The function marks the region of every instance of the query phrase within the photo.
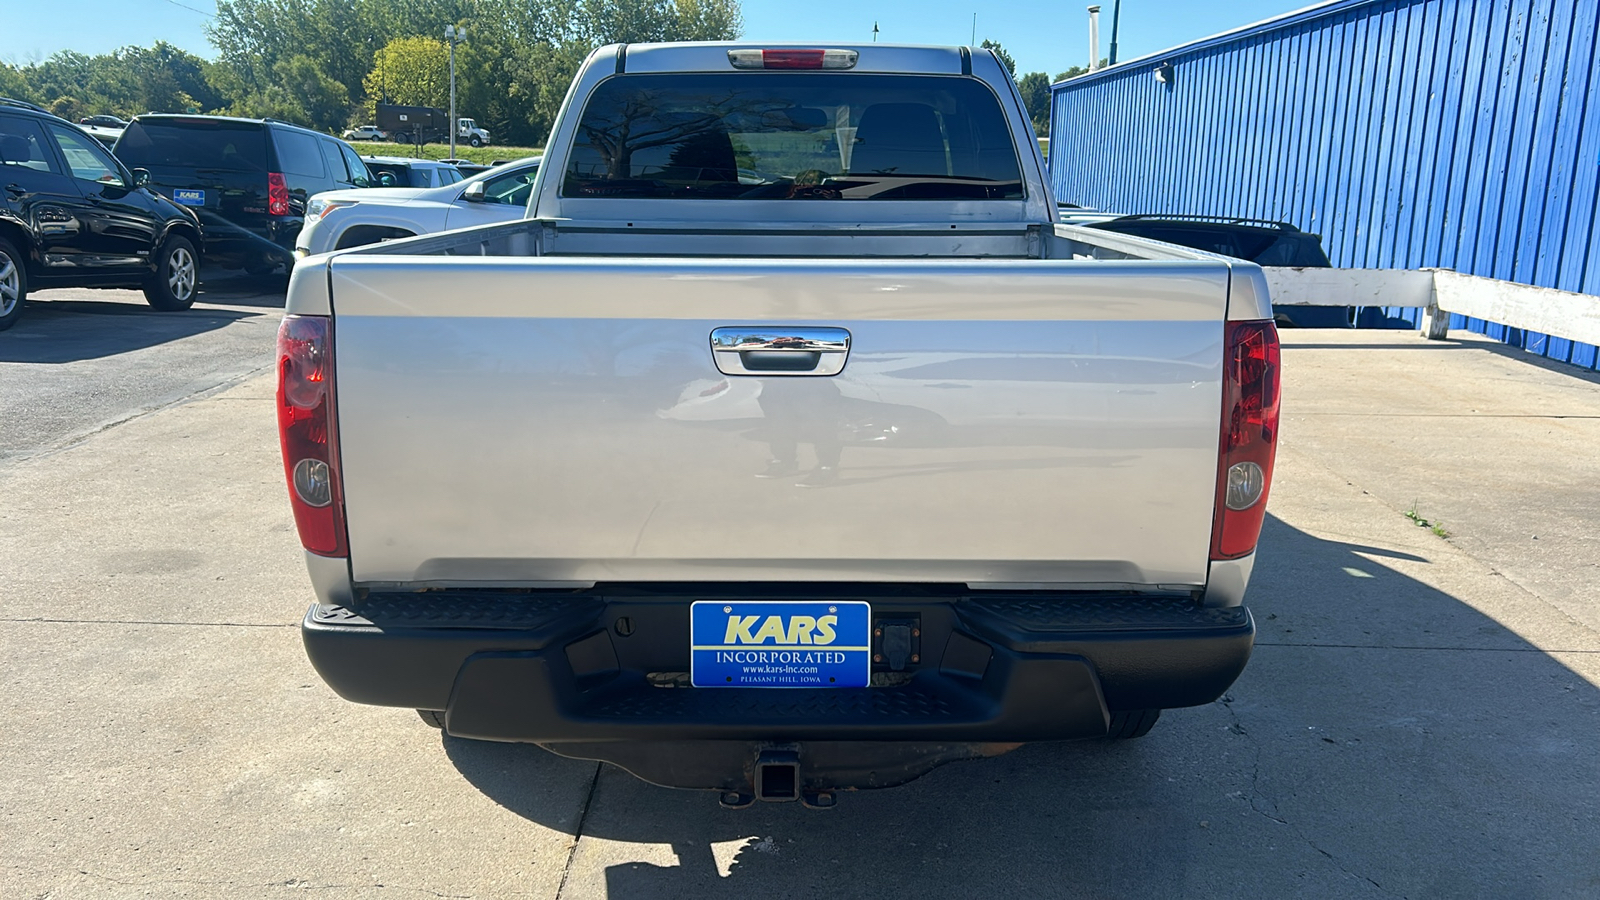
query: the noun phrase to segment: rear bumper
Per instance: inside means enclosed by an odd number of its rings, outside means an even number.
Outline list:
[[[308,656],[324,680],[346,699],[367,704],[445,710],[449,733],[479,739],[549,743],[597,741],[906,741],[1017,742],[1103,736],[1110,712],[1195,706],[1217,699],[1242,671],[1251,651],[1255,625],[1245,608],[1204,609],[1186,597],[1114,595],[972,594],[917,589],[827,590],[823,596],[871,601],[874,619],[913,620],[917,627],[914,661],[897,673],[875,667],[874,686],[860,689],[699,689],[687,687],[690,600],[752,596],[714,587],[691,594],[681,586],[666,589],[603,589],[552,596],[493,592],[374,593],[350,607],[312,606],[301,627]],[[794,597],[819,598],[817,585]]]

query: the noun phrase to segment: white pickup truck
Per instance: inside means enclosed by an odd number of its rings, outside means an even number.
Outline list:
[[[1256,265],[1055,221],[1055,205],[1017,88],[988,49],[663,44],[604,46],[582,65],[559,116],[524,219],[305,258],[294,269],[279,344],[279,420],[289,493],[317,597],[302,624],[307,654],[328,685],[354,702],[413,708],[457,737],[536,743],[565,756],[609,761],[659,785],[716,790],[731,807],[762,799],[832,805],[837,789],[898,785],[948,761],[992,755],[1029,741],[1139,737],[1168,709],[1214,702],[1249,658],[1255,625],[1242,604],[1265,511],[1277,433],[1279,353],[1264,278]]]

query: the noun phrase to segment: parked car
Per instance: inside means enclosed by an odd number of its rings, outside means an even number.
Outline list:
[[[88,133],[108,149],[113,148],[116,142],[121,136],[124,129],[98,126],[82,126],[84,131]]]
[[[1278,432],[1280,351],[1262,268],[1243,260],[1057,222],[1026,110],[1004,64],[987,48],[862,45],[828,48],[717,43],[612,45],[594,50],[575,74],[522,220],[367,246],[301,260],[291,281],[278,344],[278,417],[286,485],[316,597],[301,625],[306,652],[323,680],[350,701],[413,708],[457,738],[538,743],[565,757],[605,760],[659,785],[716,790],[729,807],[778,799],[831,807],[838,789],[895,786],[945,763],[1036,741],[1139,738],[1169,709],[1214,703],[1245,667],[1255,628],[1244,601],[1265,516]]]
[[[129,123],[115,116],[103,114],[81,118],[79,124],[85,126],[90,126],[120,129],[126,128]]]
[[[184,115],[140,115],[133,120],[115,145],[115,154],[128,165],[148,169],[152,188],[195,211],[206,228],[208,258],[226,267],[241,268],[258,275],[270,273],[280,265],[292,263],[294,243],[303,224],[306,204],[313,194],[342,188],[365,187],[372,183],[369,172],[354,149],[336,138],[276,120]]]
[[[373,125],[360,125],[344,131],[341,137],[347,141],[359,140],[364,141],[379,141],[388,140],[388,134]]]
[[[1145,214],[1107,217],[1086,212],[1073,215],[1063,213],[1063,219],[1096,228],[1153,239],[1246,260],[1265,266],[1324,268],[1332,266],[1322,246],[1320,235],[1301,231],[1293,225],[1278,221],[1216,216]],[[1341,306],[1287,306],[1274,311],[1275,320],[1281,325],[1296,327],[1350,327],[1356,323],[1356,308]]]
[[[397,157],[382,157],[370,155],[362,158],[370,173],[373,185],[378,187],[417,188],[428,188],[457,183],[464,177],[459,169],[447,162]]]
[[[469,160],[459,159],[445,159],[440,161],[455,167],[464,177],[469,177],[491,169],[499,165],[507,164],[505,160],[498,160],[490,164],[476,163]]]
[[[128,169],[83,129],[30,104],[0,98],[0,331],[13,326],[21,317],[30,290],[57,287],[142,288],[151,307],[162,310],[186,309],[194,303],[203,244],[202,228],[195,214],[146,188],[149,173],[141,168]]]
[[[412,188],[374,188],[324,193],[312,198],[305,225],[296,241],[297,257],[432,232],[517,219],[523,216],[542,158],[532,157],[480,174],[459,183],[423,190]]]

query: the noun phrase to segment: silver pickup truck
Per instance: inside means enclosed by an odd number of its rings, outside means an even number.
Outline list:
[[[1255,627],[1242,603],[1266,506],[1277,431],[1279,354],[1265,283],[1256,265],[1055,221],[1055,203],[1016,87],[988,49],[878,46],[826,47],[669,44],[602,47],[582,65],[556,123],[526,219],[302,259],[293,273],[279,344],[279,418],[290,496],[317,597],[302,625],[308,656],[332,689],[353,702],[412,708],[456,737],[537,743],[560,755],[609,761],[659,785],[716,790],[733,807],[764,799],[831,805],[836,789],[895,786],[951,760],[993,755],[1030,741],[1140,737],[1164,710],[1215,701],[1246,665]]]

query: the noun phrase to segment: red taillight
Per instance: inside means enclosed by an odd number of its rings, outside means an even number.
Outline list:
[[[728,51],[729,61],[734,68],[747,69],[849,69],[854,67],[858,58],[858,52],[853,50],[833,49],[790,49],[737,49]]]
[[[268,206],[269,214],[273,216],[288,216],[290,212],[290,195],[284,177],[281,173],[268,173],[268,180],[269,189]]]
[[[278,372],[277,411],[281,446],[294,516],[303,547],[324,557],[346,555],[345,525],[343,519],[331,358],[331,326],[329,317],[290,315],[283,318],[277,337]]]
[[[1263,523],[1273,467],[1279,419],[1280,349],[1275,327],[1271,321],[1226,322],[1227,336],[1223,383],[1223,415],[1211,559],[1232,559],[1248,555],[1255,549]]]

